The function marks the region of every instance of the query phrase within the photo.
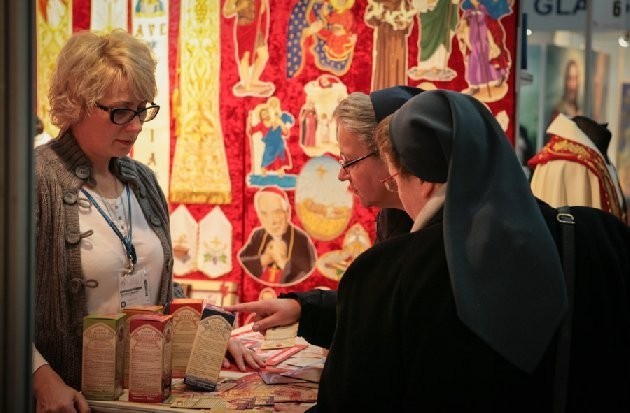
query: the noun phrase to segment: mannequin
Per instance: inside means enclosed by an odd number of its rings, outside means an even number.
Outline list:
[[[573,121],[595,145],[605,160],[607,164],[611,164],[607,154],[609,145],[612,135],[611,131],[607,127],[608,123],[599,124],[592,119],[579,115],[572,118]]]
[[[612,135],[606,124],[599,124],[590,118],[579,115],[571,118],[559,113],[547,130],[551,140],[528,162],[529,167],[534,169],[531,182],[531,189],[537,197],[555,207],[567,205],[574,206],[588,206],[601,209],[614,215],[625,222],[626,218],[626,206],[615,168],[608,158],[607,151]]]

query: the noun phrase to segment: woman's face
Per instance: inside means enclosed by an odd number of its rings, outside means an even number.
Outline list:
[[[108,89],[104,96],[96,102],[102,107],[95,107],[82,119],[71,128],[75,138],[86,155],[95,163],[100,161],[107,162],[113,157],[119,157],[126,156],[131,150],[142,128],[142,123],[136,115],[129,123],[122,125],[114,124],[110,118],[110,113],[106,108],[123,108],[135,110],[139,110],[146,107],[147,102],[135,100],[129,91],[127,82],[123,82]]]
[[[337,136],[341,159],[345,162],[349,162],[361,158],[363,159],[345,168],[341,167],[338,174],[339,181],[349,181],[349,189],[359,200],[363,206],[375,206],[380,208],[389,207],[400,207],[400,202],[396,194],[389,192],[381,182],[384,179],[388,176],[385,163],[376,154],[363,158],[365,156],[371,153],[370,149],[365,147],[360,138],[346,129],[342,123],[337,123]]]
[[[397,167],[393,165],[391,161],[387,159],[387,166],[389,174],[395,182],[398,191],[398,195],[402,204],[403,208],[412,219],[413,219],[417,216],[428,200],[427,194],[428,194],[424,186],[429,184],[424,182],[417,177],[412,175],[402,175]]]

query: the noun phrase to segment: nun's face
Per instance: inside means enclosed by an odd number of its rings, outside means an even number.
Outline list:
[[[400,174],[400,170],[387,160],[387,167],[390,178],[388,178],[396,183],[390,187],[396,187],[398,191],[398,195],[402,204],[403,208],[412,219],[416,217],[425,205],[432,191],[433,184],[424,182],[417,177],[412,175],[404,175]]]
[[[382,182],[388,175],[385,163],[376,154],[368,155],[372,153],[369,148],[366,148],[357,136],[347,131],[343,124],[338,123],[337,136],[342,162],[350,165],[340,168],[338,176],[339,181],[349,181],[349,189],[359,200],[362,205],[367,207],[372,206],[383,208],[389,207],[394,208],[400,208],[401,204],[397,194],[387,191]],[[350,163],[361,158],[364,158],[356,162]]]

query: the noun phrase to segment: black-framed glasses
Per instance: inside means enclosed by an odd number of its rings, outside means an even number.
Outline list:
[[[373,156],[377,154],[376,150],[371,152],[358,158],[348,161],[341,159],[339,161],[340,166],[347,172],[349,167],[371,156]]]
[[[396,182],[394,178],[399,175],[400,171],[395,173],[382,180],[381,181],[381,182],[389,192],[398,192],[398,187]]]
[[[160,106],[152,102],[150,106],[137,110],[126,108],[115,108],[109,107],[96,103],[95,106],[100,109],[109,113],[111,122],[117,125],[123,125],[129,123],[137,116],[142,123],[153,120],[156,116],[160,108]]]

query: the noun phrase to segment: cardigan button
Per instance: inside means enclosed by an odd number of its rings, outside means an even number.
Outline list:
[[[76,232],[69,232],[65,234],[66,242],[72,245],[79,243],[79,242],[81,238],[81,234]]]
[[[76,176],[82,179],[85,179],[89,177],[90,175],[90,167],[83,165],[76,167],[75,172]]]
[[[78,197],[76,196],[78,195],[73,192],[68,191],[63,194],[63,200],[65,204],[70,205],[74,205],[77,201]]]
[[[151,215],[150,219],[151,223],[155,226],[161,226],[161,220],[155,215]]]
[[[82,279],[78,278],[72,278],[70,281],[69,286],[70,290],[73,294],[77,294],[78,293],[82,290],[84,284]]]
[[[99,281],[92,279],[84,280],[78,277],[70,279],[69,288],[72,294],[76,294],[80,292],[84,287],[91,288],[97,288],[99,285]]]

